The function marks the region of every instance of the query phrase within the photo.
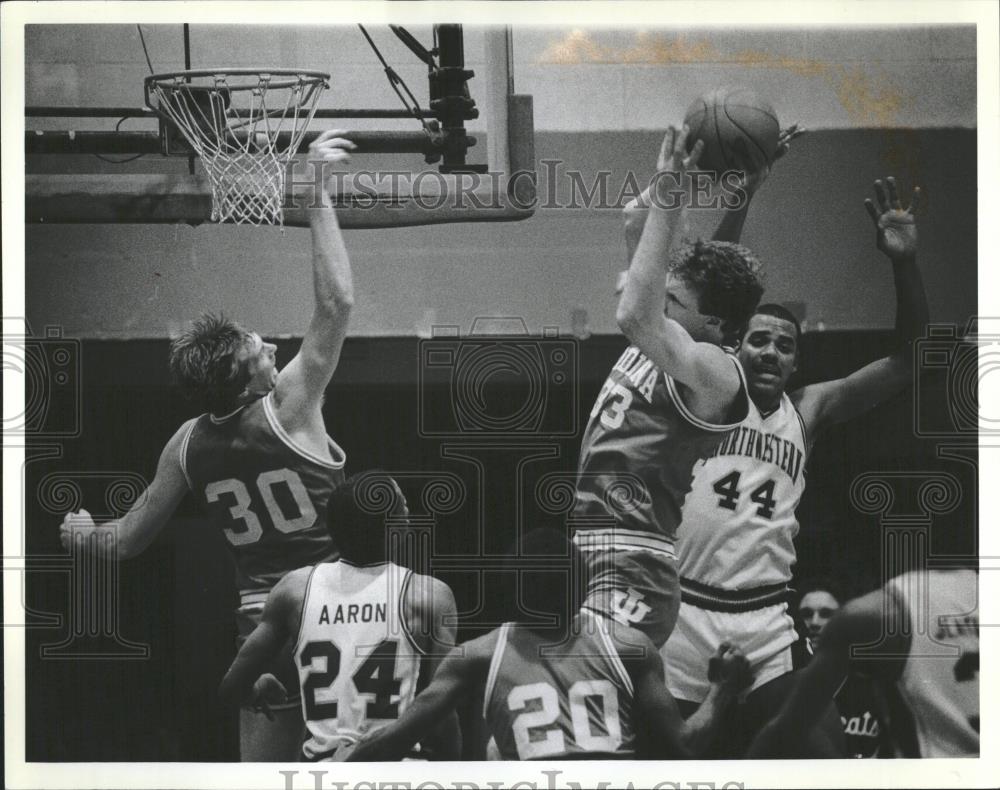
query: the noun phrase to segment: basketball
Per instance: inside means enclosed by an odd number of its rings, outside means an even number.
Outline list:
[[[777,145],[780,131],[779,122],[772,107],[747,88],[727,87],[715,90],[697,99],[686,112],[685,123],[689,127],[688,151],[698,139],[704,140],[704,149],[698,165],[699,169],[721,172],[746,168],[753,172],[771,164]]]

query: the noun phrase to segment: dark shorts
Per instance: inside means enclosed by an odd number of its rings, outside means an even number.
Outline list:
[[[294,647],[294,641],[290,638],[283,647],[281,651],[269,665],[266,672],[273,674],[287,690],[288,702],[270,707],[274,710],[284,710],[298,708],[301,704],[301,698],[298,673],[295,666],[293,653]],[[236,618],[238,631],[237,642],[238,650],[261,621],[262,610],[258,608],[241,608],[236,611]]]
[[[574,541],[586,558],[590,575],[585,606],[613,620],[641,631],[659,648],[666,642],[676,623],[680,606],[680,589],[675,557],[671,542],[649,533],[634,533],[624,530],[588,530],[576,532]]]

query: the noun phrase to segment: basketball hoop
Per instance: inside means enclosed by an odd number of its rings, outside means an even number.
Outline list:
[[[212,221],[259,225],[283,224],[286,166],[296,152],[315,113],[320,95],[328,85],[329,75],[323,72],[286,69],[205,69],[152,75],[144,79],[146,104],[166,121],[175,125],[202,160],[212,184],[213,194]]]

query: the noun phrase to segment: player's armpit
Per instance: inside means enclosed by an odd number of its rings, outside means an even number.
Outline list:
[[[188,491],[188,484],[181,463],[181,448],[194,420],[189,420],[180,427],[164,448],[161,454],[154,479],[142,496],[138,498],[128,512],[118,521],[100,525],[94,529],[117,529],[117,554],[120,559],[132,558],[147,548],[167,523]]]

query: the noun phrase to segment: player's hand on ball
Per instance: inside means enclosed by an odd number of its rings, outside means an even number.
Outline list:
[[[774,163],[790,151],[791,141],[805,133],[805,129],[795,124],[779,132],[778,142],[770,163],[760,166],[759,160],[754,160],[749,151],[746,138],[740,137],[733,142],[734,151],[744,173],[739,186],[752,196],[757,192],[769,175]]]
[[[789,127],[780,131],[776,149],[772,158],[772,162],[776,161],[789,152],[791,141],[808,131],[797,123]]]
[[[921,193],[919,187],[914,188],[910,206],[904,210],[899,198],[894,177],[888,177],[884,182],[878,179],[874,182],[877,204],[869,199],[865,199],[865,206],[876,228],[876,242],[878,249],[892,259],[903,259],[915,257],[917,244],[917,229],[914,215],[918,207]]]
[[[274,720],[274,715],[270,706],[287,702],[287,691],[281,682],[272,674],[268,673],[261,676],[255,681],[247,707],[257,712],[262,712],[270,720]]]
[[[661,145],[657,163],[657,176],[654,182],[654,194],[657,205],[665,207],[676,206],[676,194],[679,189],[685,189],[684,176],[687,170],[695,168],[704,148],[704,141],[698,140],[688,154],[686,146],[689,129],[685,124],[679,131],[673,126],[669,127]],[[663,173],[673,173],[674,177],[664,177]]]
[[[64,549],[69,550],[71,549],[74,531],[85,530],[94,530],[95,524],[89,512],[82,508],[80,511],[67,513],[64,518],[60,527],[60,543]]]
[[[748,660],[738,648],[726,643],[721,643],[718,648],[716,653],[709,661],[708,677],[711,682],[725,685],[732,693],[737,693],[748,687],[752,681],[753,677]]]

